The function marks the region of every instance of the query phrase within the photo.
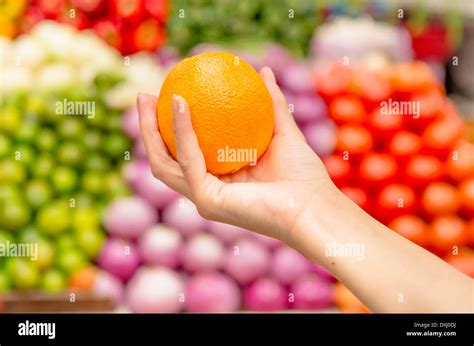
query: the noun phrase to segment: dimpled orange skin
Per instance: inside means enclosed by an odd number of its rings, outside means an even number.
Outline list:
[[[207,171],[215,175],[219,175],[233,173],[250,163],[247,162],[221,162],[218,158],[219,150],[232,149],[256,149],[257,159],[263,155],[272,138],[274,126],[274,111],[271,97],[262,79],[252,66],[236,56],[222,52],[213,52],[200,54],[183,60],[173,68],[165,80],[159,95],[157,107],[158,124],[160,133],[171,155],[176,159],[177,155],[173,129],[172,96],[175,94],[183,97],[189,105],[193,127],[205,159]]]

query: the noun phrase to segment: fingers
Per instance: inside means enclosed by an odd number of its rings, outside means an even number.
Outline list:
[[[287,103],[284,95],[277,84],[275,77],[272,71],[269,67],[265,66],[260,71],[260,75],[261,75],[272,98],[275,116],[275,134],[287,135],[289,134],[298,136],[303,137],[302,133],[298,128],[290,112],[289,112]]]
[[[190,194],[180,166],[169,154],[159,132],[157,124],[156,109],[157,98],[155,96],[139,93],[137,97],[137,104],[141,134],[153,172],[158,178],[173,189],[186,196]]]
[[[199,200],[200,191],[206,176],[206,166],[204,157],[200,149],[198,141],[192,125],[191,117],[188,104],[181,96],[173,95],[172,105],[173,111],[173,121],[178,163],[180,164],[184,177],[187,182],[194,200]]]

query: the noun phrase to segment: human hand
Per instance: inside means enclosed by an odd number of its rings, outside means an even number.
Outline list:
[[[235,225],[291,243],[293,230],[297,229],[298,219],[308,205],[318,199],[323,199],[326,192],[332,191],[334,186],[329,178],[322,162],[308,145],[290,113],[284,96],[276,83],[274,75],[270,68],[264,67],[260,73],[272,98],[275,116],[275,127],[272,140],[267,150],[254,166],[248,166],[232,174],[217,177],[207,172],[204,157],[199,147],[197,138],[192,127],[191,117],[187,103],[182,97],[174,95],[173,100],[174,128],[177,150],[177,162],[169,153],[160,135],[157,124],[156,111],[157,98],[150,95],[139,94],[137,102],[140,119],[141,132],[154,176],[195,203],[200,214],[206,218]]]

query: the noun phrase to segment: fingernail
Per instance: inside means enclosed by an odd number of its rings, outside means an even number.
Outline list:
[[[172,104],[173,112],[176,114],[180,113],[184,113],[184,104],[179,100],[180,96],[173,94],[172,99]]]
[[[274,74],[271,68],[267,66],[265,66],[265,73],[271,78],[274,83],[276,83],[276,79]]]

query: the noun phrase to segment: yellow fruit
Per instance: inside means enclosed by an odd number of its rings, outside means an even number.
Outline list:
[[[164,141],[172,156],[176,159],[176,149],[173,129],[172,94],[183,96],[189,105],[193,127],[206,162],[207,169],[210,173],[218,175],[232,173],[250,164],[254,164],[266,150],[271,140],[274,126],[274,113],[271,97],[260,75],[247,63],[238,57],[228,53],[219,52],[201,54],[183,60],[172,69],[163,84],[158,101],[157,110],[159,130]]]

